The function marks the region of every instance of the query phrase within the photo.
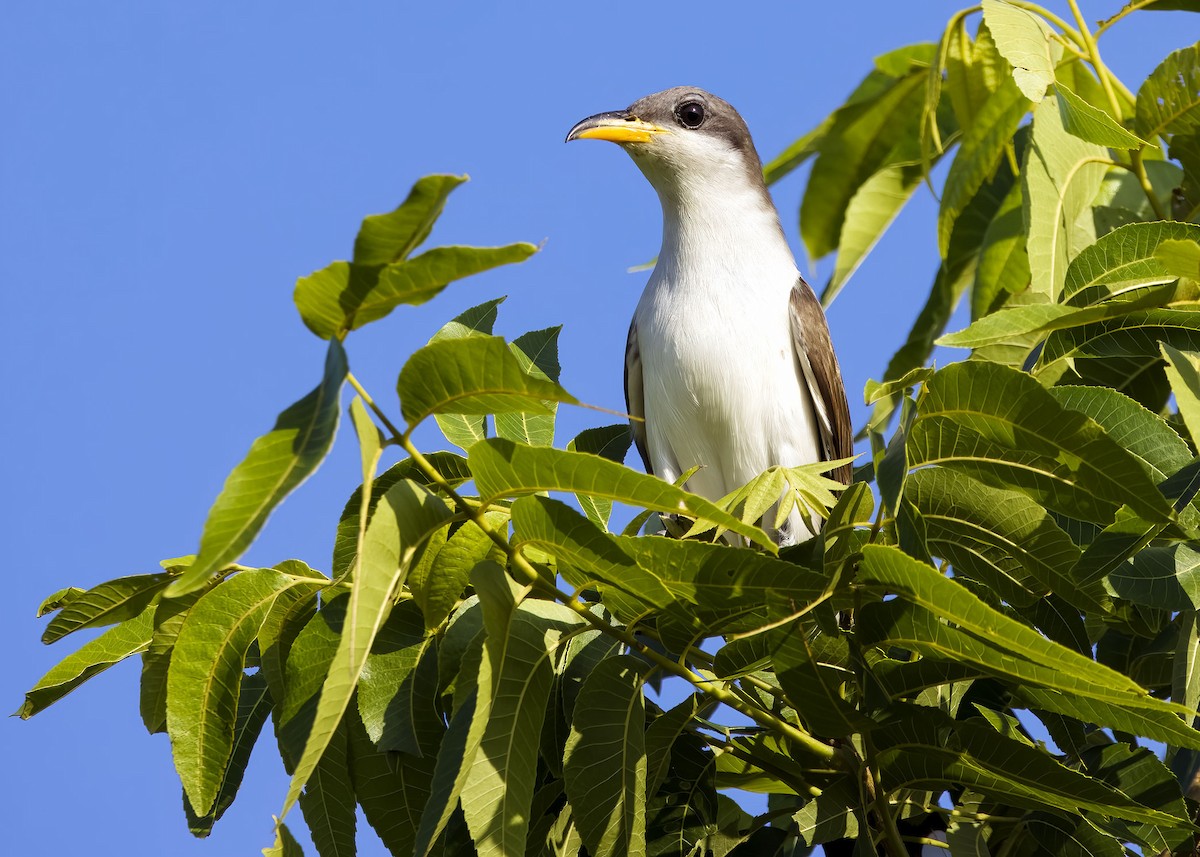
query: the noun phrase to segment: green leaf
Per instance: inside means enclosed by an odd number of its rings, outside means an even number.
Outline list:
[[[837,253],[833,273],[821,297],[823,304],[827,306],[834,300],[895,219],[921,182],[923,173],[918,163],[887,163],[868,177],[859,185],[846,205],[837,244]],[[892,153],[888,159],[906,157],[898,153]]]
[[[773,653],[774,663],[779,682],[791,705],[795,707],[810,730],[821,736],[833,738],[847,736],[868,730],[873,724],[846,699],[843,686],[853,682],[853,674],[847,670],[820,663],[819,652],[821,644],[831,645],[831,641],[809,640],[805,627],[795,622],[789,633],[778,635],[778,646]]]
[[[94,676],[134,654],[144,651],[149,644],[153,631],[153,609],[147,608],[141,614],[110,629],[84,645],[50,669],[25,695],[24,702],[15,714],[23,719],[28,719],[46,708]]]
[[[561,369],[558,358],[557,342],[561,326],[525,333],[508,345],[524,371],[533,377],[557,383]],[[556,401],[542,402],[539,412],[522,412],[498,413],[495,418],[497,436],[532,445],[548,446],[553,445]]]
[[[1200,303],[1173,303],[1169,308],[1142,310],[1081,327],[1054,332],[1046,341],[1037,365],[1032,369],[1036,378],[1060,379],[1065,371],[1072,369],[1085,381],[1094,384],[1100,382],[1154,408],[1136,387],[1138,383],[1149,383],[1156,377],[1167,383],[1161,369],[1160,343],[1168,343],[1181,350],[1200,351]],[[1140,377],[1155,369],[1158,375],[1144,379]],[[1088,363],[1098,364],[1094,370]]]
[[[77,587],[67,587],[58,590],[46,597],[40,605],[36,613],[36,617],[40,618],[48,614],[62,609],[71,603],[74,599],[83,594],[87,590]]]
[[[273,845],[262,850],[263,857],[303,857],[303,849],[288,829],[281,821],[276,824],[276,837]]]
[[[204,590],[197,590],[180,598],[159,599],[153,608],[153,635],[149,645],[142,656],[142,671],[139,689],[139,710],[144,724],[150,734],[165,732],[167,715],[166,702],[169,666],[177,638],[187,614],[199,599],[218,582],[214,581]]]
[[[1140,551],[1128,562],[1109,575],[1109,583],[1119,596],[1139,604],[1171,611],[1200,609],[1200,554],[1185,544],[1167,546],[1151,546]]]
[[[1193,352],[1183,352],[1173,348],[1168,344],[1162,342],[1161,347],[1163,356],[1167,363],[1166,372],[1176,401],[1176,405],[1194,444],[1200,444],[1200,354]]]
[[[1104,593],[1081,593],[1069,574],[1080,555],[1080,550],[1042,507],[1020,492],[992,488],[946,468],[923,468],[909,474],[905,496],[918,508],[926,524],[926,538],[931,552],[951,563],[957,571],[979,580],[1016,607],[1030,602],[1051,590],[1083,609],[1096,609]]]
[[[362,511],[362,490],[361,486],[352,493],[343,510],[336,532],[331,568],[334,579],[341,578],[352,566],[357,555],[360,518]],[[394,464],[374,481],[370,492],[367,513],[368,520],[372,516],[380,498],[394,485],[406,479],[431,489],[435,484],[414,460],[410,458]],[[454,453],[441,451],[424,454],[426,461],[433,466],[451,487],[457,487],[470,479],[471,475],[465,458]]]
[[[984,317],[1010,296],[1022,292],[1030,283],[1031,277],[1025,240],[1025,227],[1023,219],[1024,194],[1021,182],[1014,182],[987,226],[982,240],[971,301],[971,318],[976,319]]]
[[[903,599],[866,605],[861,614],[861,631],[865,644],[877,645],[885,641],[936,658],[975,665],[993,675],[1123,707],[1169,713],[1182,711],[1181,707],[1155,699],[1130,678],[1046,638],[1029,627],[988,606],[961,585],[950,580],[928,565],[914,560],[893,546],[865,545],[859,582],[895,593]]]
[[[585,681],[580,693],[566,746],[564,770],[567,792],[581,836],[590,853],[626,857],[646,854],[646,821],[645,812],[647,767],[644,730],[645,714],[642,690],[644,663],[630,656],[618,656],[602,662]]]
[[[556,383],[528,374],[502,338],[489,336],[474,336],[462,339],[439,341],[426,345],[411,356],[401,371],[397,386],[404,418],[410,427],[436,413],[486,414],[516,411],[549,412],[543,401],[577,403],[576,399]]]
[[[882,776],[891,786],[925,787],[942,790],[954,782],[1009,804],[1030,809],[1049,808],[1075,815],[1083,808],[1105,815],[1175,827],[1188,826],[1185,820],[1142,805],[1111,786],[1066,767],[1044,751],[1003,737],[979,718],[957,722],[926,707],[906,706],[895,724],[877,730],[873,735],[880,749],[876,757]]]
[[[837,247],[849,203],[860,186],[884,166],[913,158],[892,154],[899,141],[909,139],[916,143],[927,66],[933,55],[934,45],[920,44],[900,49],[895,54],[903,56],[903,65],[875,76],[869,86],[871,95],[844,107],[835,113],[833,123],[823,135],[801,205],[801,235],[811,257],[819,259]]]
[[[1200,129],[1200,43],[1170,53],[1144,82],[1137,92],[1135,128],[1142,139],[1153,140],[1160,136],[1192,133]]]
[[[952,229],[959,215],[989,177],[993,175],[1006,147],[1010,142],[1021,120],[1029,110],[1029,101],[1013,83],[1007,80],[983,103],[972,125],[964,132],[959,148],[946,179],[938,215],[938,233],[939,251],[944,259],[948,255]]]
[[[351,403],[350,410],[352,421],[359,441],[363,480],[364,484],[371,482],[374,478],[383,442],[383,437],[379,428],[375,425],[360,396],[355,396]]]
[[[170,574],[159,574],[122,577],[96,586],[71,598],[49,624],[42,635],[42,643],[51,643],[79,629],[120,623],[140,614],[155,599],[172,578]]]
[[[461,313],[445,325],[430,339],[430,343],[448,340],[461,339],[476,335],[491,335],[498,313],[498,307],[506,298],[498,298],[470,308]],[[487,436],[486,416],[470,414],[439,414],[434,417],[448,441],[466,450],[475,442]]]
[[[537,247],[526,242],[494,247],[452,246],[436,247],[410,259],[388,264],[363,264],[339,261],[298,280],[294,293],[294,301],[305,323],[313,333],[324,339],[344,339],[348,332],[385,317],[400,305],[420,305],[435,297],[452,282],[504,265],[524,261],[537,251]]]
[[[1069,133],[1087,142],[1111,148],[1134,150],[1150,144],[1142,140],[1124,128],[1107,112],[1086,102],[1061,81],[1056,81],[1055,85],[1058,96],[1058,104],[1064,129]]]
[[[1187,445],[1163,419],[1117,391],[1101,387],[1069,386],[1057,386],[1050,389],[1051,394],[1063,406],[1086,415],[1101,425],[1109,436],[1138,459],[1146,473],[1157,483],[1176,473],[1194,458]]]
[[[456,188],[468,180],[467,176],[433,174],[421,178],[413,186],[404,202],[389,214],[367,216],[363,221],[355,241],[353,262],[359,264],[387,264],[406,258],[428,237],[434,223],[441,214],[449,194]]]
[[[246,457],[229,475],[206,520],[197,557],[185,573],[169,586],[165,594],[174,598],[202,587],[213,574],[236,560],[255,538],[276,506],[315,471],[328,452],[336,432],[340,412],[339,395],[348,370],[344,351],[339,343],[331,342],[327,353],[324,376],[317,388],[281,413],[272,430],[255,441]]]
[[[357,699],[361,719],[373,744],[381,751],[405,753],[414,756],[436,753],[444,729],[437,701],[437,659],[434,638],[427,636],[421,612],[413,602],[405,601],[396,606],[376,636],[358,682]]]
[[[554,677],[554,663],[559,646],[565,642],[564,634],[583,623],[570,609],[550,601],[524,600],[510,613],[504,625],[489,624],[485,648],[492,683],[492,706],[475,758],[469,769],[461,794],[463,811],[475,845],[481,855],[497,857],[524,853],[528,828],[529,812],[537,780],[539,738]],[[487,624],[491,589],[479,590]]]
[[[567,450],[601,456],[618,464],[623,463],[626,455],[632,443],[632,434],[628,423],[610,426],[586,429],[567,444]],[[612,501],[580,493],[576,498],[582,510],[588,518],[607,530],[612,508]]]
[[[1172,275],[1200,281],[1200,247],[1192,241],[1168,239],[1162,242],[1155,251],[1155,256]]]
[[[936,343],[948,347],[974,348],[1007,343],[1020,344],[1039,339],[1056,330],[1065,330],[1124,316],[1139,309],[1163,306],[1173,299],[1176,291],[1172,288],[1161,288],[1147,291],[1135,299],[1124,301],[1109,301],[1086,307],[1074,307],[1062,304],[1035,304],[1004,308],[978,319],[965,329],[942,337]]]
[[[663,512],[677,513],[713,524],[750,539],[776,553],[777,548],[761,529],[744,523],[710,502],[650,475],[638,473],[610,460],[591,454],[548,448],[523,446],[504,439],[489,439],[475,444],[470,450],[468,460],[481,495],[489,502],[500,497],[509,497],[546,491],[565,491],[602,498]]]
[[[819,151],[820,144],[828,130],[832,125],[835,118],[831,115],[814,128],[790,144],[778,155],[762,167],[764,181],[768,186],[773,184],[800,167],[805,162]]]
[[[1047,507],[1069,516],[1107,523],[1121,504],[1128,504],[1150,521],[1168,521],[1171,507],[1135,458],[1105,434],[1099,425],[1082,414],[1063,407],[1030,376],[998,364],[973,361],[944,368],[926,383],[918,407],[918,416],[909,433],[909,465],[914,468],[930,464],[950,466],[997,487],[1019,489]]]
[[[443,501],[415,483],[406,480],[396,484],[382,497],[368,526],[347,609],[346,626],[339,640],[337,652],[327,674],[312,728],[302,756],[296,766],[280,818],[284,817],[313,771],[335,731],[352,696],[375,637],[390,612],[392,596],[431,534],[445,525],[450,514]]]
[[[1021,175],[1024,192],[1023,216],[1027,231],[1026,244],[1032,276],[1031,289],[1053,302],[1060,300],[1068,265],[1084,248],[1095,241],[1095,229],[1090,214],[1090,205],[1107,170],[1108,151],[1104,148],[1081,140],[1064,130],[1056,96],[1043,101],[1034,110],[1033,129]]]
[[[399,754],[389,754],[378,751],[371,742],[352,710],[346,720],[349,732],[350,769],[353,785],[353,794],[361,806],[368,822],[392,854],[412,854],[421,813],[429,796],[435,758],[432,754],[422,758]]]
[[[823,574],[747,548],[655,537],[612,537],[564,504],[543,497],[522,498],[512,506],[516,543],[545,549],[559,558],[561,568],[574,586],[585,587],[597,582],[637,599],[639,603],[663,611],[668,605],[695,605],[673,613],[680,620],[690,616],[696,619],[696,628],[710,635],[719,632],[703,618],[762,607],[773,594],[793,599],[797,606],[815,601],[824,595],[830,583]],[[562,569],[562,564],[569,564],[573,571]]]
[[[1200,241],[1200,225],[1162,221],[1149,223],[1135,223],[1120,227],[1105,235],[1084,250],[1072,261],[1064,282],[1063,298],[1079,304],[1083,298],[1090,302],[1120,294],[1134,288],[1168,282],[1175,278],[1155,252],[1163,242],[1173,239],[1194,242]]]
[[[265,678],[260,672],[243,678],[239,692],[237,714],[234,726],[232,749],[214,804],[209,814],[202,817],[196,816],[185,794],[184,801],[190,832],[199,838],[208,837],[215,823],[233,803],[240,787],[251,753],[273,704]]]
[[[192,808],[200,816],[208,815],[216,799],[232,751],[239,696],[246,655],[268,611],[281,591],[295,583],[290,577],[270,568],[241,572],[205,594],[187,614],[172,653],[167,679],[167,730],[170,735],[175,765]]]
[[[413,570],[407,581],[424,616],[425,626],[429,631],[438,628],[452,612],[462,596],[472,570],[479,562],[488,559],[503,561],[503,552],[484,531],[472,521],[466,521],[455,531],[427,568],[423,565]],[[485,518],[489,526],[498,532],[507,533],[509,516],[506,511],[496,510],[485,513]]]
[[[1013,67],[1013,79],[1026,98],[1035,103],[1042,102],[1047,88],[1054,80],[1054,70],[1063,48],[1052,40],[1052,30],[1040,16],[1000,0],[982,0],[983,17],[999,52]]]
[[[318,853],[322,857],[355,856],[356,805],[348,762],[348,751],[345,721],[337,727],[299,798],[299,803]]]

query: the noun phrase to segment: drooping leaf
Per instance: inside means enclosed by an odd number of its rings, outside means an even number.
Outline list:
[[[359,264],[388,264],[408,257],[429,235],[433,225],[443,211],[447,198],[452,191],[468,180],[467,176],[435,174],[422,177],[414,184],[404,202],[391,213],[367,216],[363,221],[355,241],[353,262]]]
[[[340,411],[339,396],[348,370],[345,353],[340,343],[332,341],[327,352],[324,376],[317,388],[281,413],[271,432],[257,439],[245,459],[230,473],[220,494],[210,510],[201,539],[198,555],[187,571],[170,585],[166,595],[176,597],[203,587],[212,574],[237,559],[255,538],[276,506],[317,468],[328,452],[336,432]]]
[[[815,258],[823,257],[837,246],[849,203],[860,186],[887,163],[899,139],[912,138],[915,142],[924,94],[925,71],[935,48],[930,43],[905,47],[893,53],[907,60],[894,74],[882,72],[870,86],[874,96],[843,108],[823,135],[801,205],[801,234],[810,255]]]
[[[171,738],[174,762],[192,809],[200,816],[210,813],[232,752],[239,694],[247,652],[268,611],[281,591],[295,583],[290,577],[270,568],[241,572],[205,594],[188,613],[176,641],[169,667],[167,685],[167,730]]]
[[[952,230],[959,215],[995,170],[1020,121],[1029,110],[1029,100],[1011,80],[1006,80],[983,104],[973,123],[965,132],[946,179],[942,195],[938,218],[938,234],[939,250],[944,259],[949,251]]]
[[[498,857],[524,853],[531,805],[536,784],[538,761],[538,740],[554,675],[554,662],[564,634],[582,622],[570,609],[552,602],[530,599],[521,602],[510,614],[502,630],[490,626],[485,643],[492,681],[492,706],[476,757],[468,772],[461,794],[463,811],[478,853]],[[489,606],[488,588],[480,590],[486,623]]]
[[[987,226],[981,243],[975,281],[971,297],[971,316],[972,320],[984,317],[1010,296],[1019,293],[1029,285],[1031,276],[1025,239],[1025,229],[1023,220],[1024,192],[1020,182],[1014,182]]]
[[[335,731],[299,797],[299,803],[319,857],[353,857],[356,853],[356,802],[352,788],[347,741],[347,724],[343,721]]]
[[[334,659],[329,668],[313,724],[302,756],[296,766],[280,818],[284,817],[313,771],[342,719],[376,635],[390,612],[392,595],[431,534],[445,525],[450,513],[442,500],[413,482],[405,480],[396,484],[381,498],[367,530],[347,609],[346,621]]]
[[[1193,133],[1200,128],[1200,43],[1170,53],[1144,82],[1137,93],[1135,129],[1143,139],[1152,140],[1160,136]]]
[[[645,663],[629,656],[619,656],[602,662],[585,682],[576,705],[571,734],[567,742],[564,768],[567,791],[581,836],[590,853],[629,857],[646,854],[646,825],[645,808],[647,767],[644,731],[645,712],[641,688]]]
[[[405,601],[396,606],[376,636],[358,682],[357,699],[360,717],[372,742],[382,752],[402,752],[414,757],[435,753],[440,742],[443,726],[437,700],[437,664],[435,640],[426,635],[421,612],[413,602]]]
[[[1200,354],[1178,350],[1163,342],[1161,346],[1164,359],[1167,361],[1167,375],[1176,401],[1176,405],[1194,444],[1200,444]]]
[[[1062,49],[1051,37],[1052,32],[1048,24],[1038,15],[1000,0],[982,0],[983,16],[1000,54],[1011,64],[1013,79],[1027,99],[1036,103],[1042,102],[1047,88],[1054,80],[1054,70]]]
[[[526,243],[516,243],[497,247],[454,246],[436,247],[415,257],[388,264],[367,264],[339,261],[298,280],[294,294],[294,301],[306,325],[313,333],[324,339],[343,339],[349,332],[386,316],[400,305],[420,305],[435,297],[452,282],[505,265],[524,261],[537,251],[537,246]]]
[[[302,848],[285,824],[278,822],[275,829],[276,837],[273,845],[262,849],[263,857],[304,857]]]
[[[1062,293],[1068,265],[1083,249],[1095,241],[1095,228],[1090,216],[1090,205],[1107,170],[1108,152],[1104,147],[1085,142],[1065,131],[1057,104],[1057,97],[1044,99],[1034,110],[1033,129],[1021,175],[1024,192],[1023,216],[1027,232],[1026,244],[1032,276],[1031,289],[1053,302],[1058,301]]]
[[[563,491],[589,495],[663,512],[678,513],[719,526],[750,539],[774,552],[778,549],[761,529],[744,523],[710,502],[650,475],[638,473],[610,460],[592,454],[547,448],[523,446],[504,439],[489,439],[473,445],[468,460],[481,495],[488,500],[547,491]]]
[[[28,719],[46,708],[94,676],[134,654],[144,651],[150,642],[153,631],[153,609],[147,608],[141,614],[110,629],[84,645],[50,669],[25,695],[24,702],[15,714],[23,719]]]
[[[265,677],[260,673],[244,677],[239,692],[237,714],[234,729],[231,755],[211,811],[203,817],[195,815],[185,795],[184,802],[190,833],[200,838],[208,836],[215,824],[236,798],[253,748],[273,705]]]
[[[410,427],[431,415],[441,413],[482,414],[518,411],[548,413],[549,409],[542,401],[576,403],[576,399],[555,383],[527,373],[502,338],[488,336],[473,336],[468,338],[434,342],[420,349],[411,356],[401,371],[397,385],[403,417]]]

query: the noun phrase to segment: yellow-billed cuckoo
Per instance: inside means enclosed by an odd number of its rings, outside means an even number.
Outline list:
[[[645,97],[625,110],[594,115],[576,124],[565,139],[604,139],[621,145],[657,191],[663,211],[662,249],[636,310],[629,332],[625,364],[625,388],[628,413],[645,420],[632,422],[633,436],[647,470],[670,482],[699,465],[686,487],[710,499],[720,499],[774,465],[793,466],[852,456],[852,431],[847,399],[824,313],[813,291],[799,273],[762,177],[762,166],[743,118],[728,103],[698,88],[677,87]],[[800,542],[812,535],[795,510],[777,535],[781,544]],[[831,474],[841,482],[850,481],[848,464]]]

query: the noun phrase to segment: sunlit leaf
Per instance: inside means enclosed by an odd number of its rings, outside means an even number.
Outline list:
[[[1107,170],[1108,149],[1083,141],[1065,131],[1057,105],[1057,97],[1049,97],[1035,108],[1032,133],[1021,175],[1024,192],[1023,216],[1027,231],[1026,244],[1032,276],[1031,289],[1052,301],[1057,301],[1062,293],[1068,265],[1084,248],[1095,241],[1095,229],[1090,217],[1089,207]]]
[[[1078,304],[1082,298],[1091,301],[1119,294],[1133,288],[1167,282],[1175,277],[1155,254],[1160,245],[1167,240],[1200,241],[1200,226],[1173,222],[1132,223],[1113,230],[1082,251],[1071,263],[1064,282],[1063,298]]]
[[[229,475],[206,520],[197,557],[185,573],[170,585],[166,594],[175,597],[203,587],[211,575],[237,559],[257,535],[276,506],[317,468],[328,452],[336,432],[340,412],[339,395],[347,373],[346,355],[340,344],[334,341],[329,344],[323,380],[313,391],[281,413],[272,431],[256,440],[247,456]]]
[[[46,708],[94,676],[132,655],[143,651],[148,647],[153,631],[153,609],[148,608],[139,615],[110,629],[84,645],[50,669],[25,695],[24,702],[15,714],[23,719],[28,719]]]
[[[1106,147],[1124,149],[1139,149],[1147,143],[1124,128],[1106,111],[1089,104],[1077,95],[1061,81],[1057,81],[1055,86],[1058,96],[1058,104],[1064,129],[1069,133],[1085,141]]]
[[[639,473],[600,456],[549,448],[523,446],[503,439],[489,439],[473,445],[468,459],[481,495],[489,499],[548,491],[563,491],[589,495],[663,512],[677,513],[717,525],[750,539],[774,552],[776,547],[761,529],[744,523],[710,502],[650,475]]]
[[[42,643],[51,643],[79,629],[114,624],[125,621],[141,613],[171,580],[171,575],[163,573],[125,577],[106,582],[73,596],[67,601],[42,634]]]
[[[1054,70],[1062,49],[1051,37],[1052,31],[1047,23],[1038,15],[1000,0],[982,0],[983,16],[999,52],[1013,67],[1013,78],[1025,97],[1034,103],[1043,101],[1047,87],[1054,81]]]
[[[645,664],[627,655],[603,661],[585,682],[581,691],[566,748],[564,769],[568,794],[582,838],[590,853],[629,857],[646,854],[646,822],[645,811],[647,767],[644,732],[645,711],[641,688]]]
[[[413,186],[404,202],[391,213],[367,216],[363,221],[355,241],[353,262],[359,264],[387,264],[406,258],[428,237],[434,223],[441,214],[449,194],[467,180],[467,176],[433,174],[421,178]]]
[[[1200,42],[1169,54],[1144,82],[1137,93],[1135,129],[1143,139],[1152,140],[1160,136],[1192,133],[1200,128]]]
[[[397,386],[404,420],[411,426],[436,413],[482,414],[521,411],[548,413],[549,409],[542,401],[576,403],[576,399],[554,382],[528,374],[502,338],[489,336],[475,336],[462,339],[433,342],[420,349],[411,356],[401,371]]]

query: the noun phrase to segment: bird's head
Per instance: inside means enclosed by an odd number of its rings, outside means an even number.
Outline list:
[[[576,123],[565,140],[597,139],[615,142],[625,149],[660,194],[670,197],[688,197],[692,189],[703,188],[709,193],[720,193],[723,186],[736,187],[762,187],[761,164],[745,122],[731,105],[706,91],[693,87],[676,87],[644,97],[623,110],[596,114]]]

